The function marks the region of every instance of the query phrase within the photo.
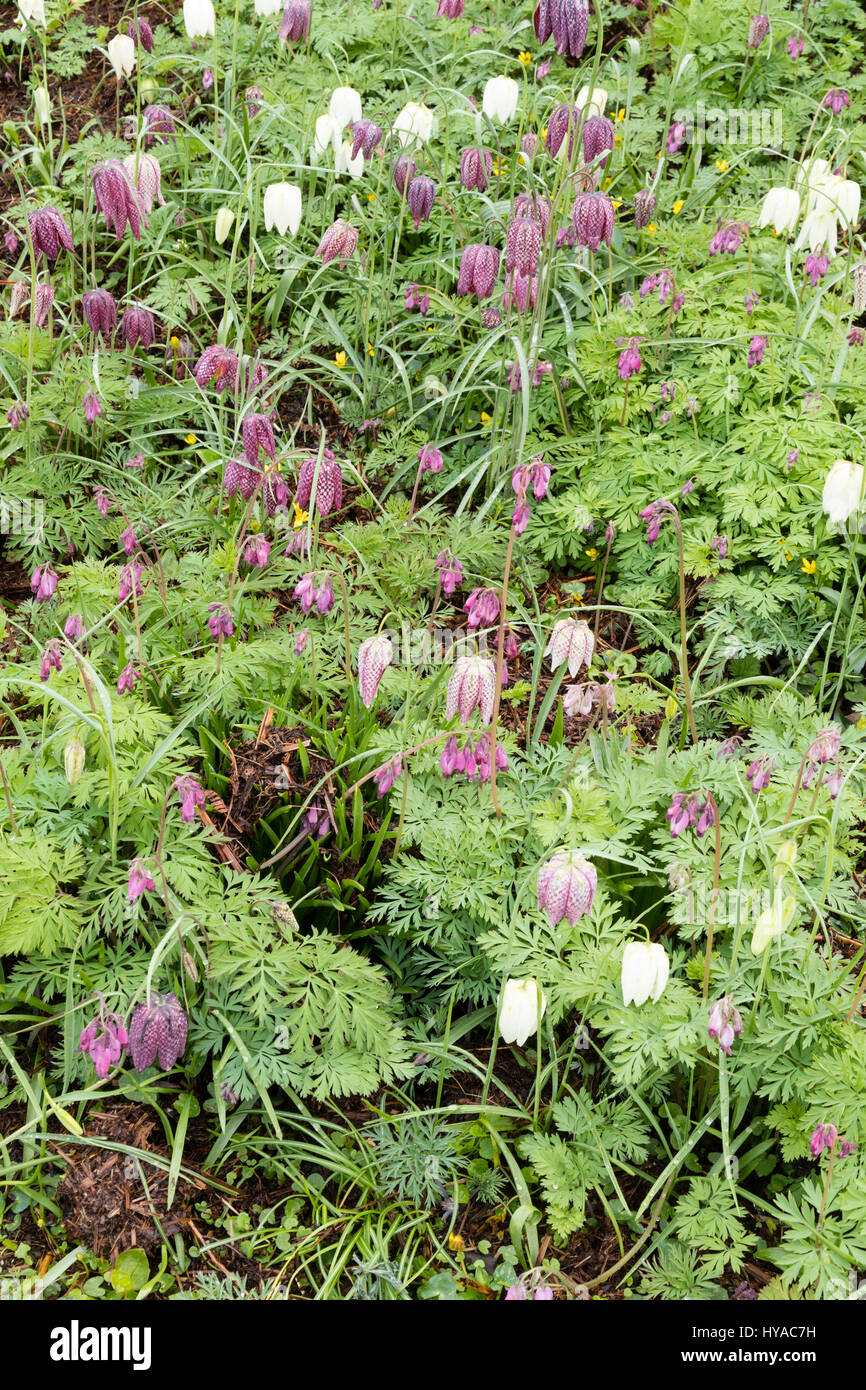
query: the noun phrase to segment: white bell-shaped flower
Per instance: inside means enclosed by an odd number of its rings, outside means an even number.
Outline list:
[[[651,998],[655,1003],[661,996],[669,978],[670,962],[663,946],[657,943],[629,942],[623,952],[621,983],[624,1004],[634,1003],[639,1006]]]
[[[536,1032],[540,1021],[546,1012],[547,1002],[535,979],[509,979],[505,983],[499,1017],[499,1030],[502,1041],[523,1046],[529,1037]]]
[[[864,471],[863,466],[847,460],[837,460],[832,466],[826,477],[822,494],[822,506],[832,526],[842,525],[855,513],[860,510],[863,491]]]
[[[297,235],[302,215],[302,200],[300,187],[286,182],[278,182],[268,186],[265,191],[263,201],[263,208],[266,230],[270,231],[276,229],[280,236],[285,236],[288,230],[292,236]]]
[[[505,76],[490,78],[485,85],[482,101],[482,113],[491,120],[504,124],[512,119],[518,107],[520,92],[519,84],[512,78]]]
[[[210,37],[215,35],[216,16],[212,0],[184,0],[183,7],[183,17],[187,36],[192,39]]]

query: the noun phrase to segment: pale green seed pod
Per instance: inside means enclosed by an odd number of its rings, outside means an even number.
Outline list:
[[[74,786],[80,778],[84,769],[86,757],[86,749],[77,734],[69,742],[64,751],[64,763],[67,780],[70,786]]]

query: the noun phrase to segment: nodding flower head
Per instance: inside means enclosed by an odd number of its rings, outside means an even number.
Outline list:
[[[271,544],[264,536],[258,535],[248,539],[243,556],[243,563],[250,567],[263,569],[267,567]]]
[[[464,611],[468,614],[467,627],[472,630],[482,627],[491,627],[499,617],[500,607],[500,598],[496,590],[488,588],[476,588],[470,594],[464,607]]]
[[[594,637],[587,623],[583,619],[565,618],[555,623],[544,654],[550,657],[551,670],[555,671],[562,665],[566,663],[570,678],[574,680],[582,666],[589,666],[592,660],[594,649]]]
[[[768,337],[761,335],[755,335],[752,339],[750,345],[747,358],[747,364],[750,369],[761,364],[768,341]]]
[[[757,14],[751,18],[748,31],[748,48],[755,50],[759,48],[769,32],[770,26],[769,17],[765,14]]]
[[[262,89],[256,85],[252,85],[247,88],[244,94],[248,117],[251,121],[261,111],[264,98],[264,94]]]
[[[843,109],[850,106],[850,102],[848,94],[844,89],[830,89],[824,100],[824,107],[833,111],[834,115],[839,115]]]
[[[333,584],[330,575],[321,576],[318,572],[306,572],[299,580],[293,592],[293,596],[299,603],[301,608],[304,613],[310,612],[314,606],[319,613],[327,614],[333,606],[334,600]]]
[[[453,20],[461,18],[463,14],[465,0],[439,0],[437,11],[437,18],[442,17]]]
[[[140,240],[141,228],[148,226],[147,216],[123,164],[117,159],[112,158],[95,165],[91,171],[91,180],[96,206],[106,219],[106,225],[112,227],[117,238],[122,238],[128,224],[134,239]]]
[[[40,671],[40,680],[44,682],[48,680],[52,669],[56,669],[59,673],[62,669],[61,649],[59,643],[56,639],[52,639],[47,644],[44,650]]]
[[[387,636],[380,634],[361,642],[358,652],[358,681],[362,702],[368,710],[374,703],[380,682],[384,672],[393,659],[393,644]]]
[[[93,333],[108,338],[117,325],[117,312],[116,303],[112,294],[106,290],[99,289],[85,292],[82,298],[83,315]]]
[[[602,684],[593,680],[579,684],[569,685],[564,692],[562,705],[564,718],[576,717],[588,718],[595,707],[610,715],[615,711],[615,693],[613,684],[609,681]]]
[[[597,887],[597,874],[593,865],[577,853],[563,850],[558,852],[538,871],[537,894],[539,909],[545,911],[551,928],[555,928],[564,919],[572,926],[590,910]]]
[[[284,7],[279,35],[279,39],[283,42],[303,43],[307,40],[311,16],[311,7],[310,0],[289,0]]]
[[[308,510],[312,501],[322,517],[326,516],[333,510],[339,510],[342,503],[342,476],[340,467],[331,451],[326,449],[318,469],[318,479],[316,483],[315,498],[313,498],[313,487],[317,469],[317,458],[309,454],[300,466],[296,494],[296,501],[301,510]]]
[[[122,670],[118,679],[117,686],[118,694],[122,695],[134,689],[135,681],[141,679],[140,674],[136,671],[135,667],[132,663],[128,663]]]
[[[548,151],[554,158],[558,156],[567,136],[568,137],[567,158],[571,157],[573,150],[575,129],[579,120],[579,113],[576,108],[567,103],[561,103],[555,107],[548,121],[545,143]]]
[[[446,700],[446,716],[449,720],[457,713],[461,724],[466,724],[474,711],[478,707],[483,724],[489,724],[492,716],[496,684],[496,674],[493,662],[477,656],[464,656],[456,658],[448,686]]]
[[[128,346],[132,348],[139,344],[145,348],[149,348],[155,340],[155,326],[153,314],[143,306],[131,306],[125,310],[122,323],[122,332]]]
[[[73,251],[73,243],[71,231],[64,218],[55,207],[49,206],[28,214],[28,228],[36,256],[43,253],[49,261],[55,261],[61,248],[67,251]]]
[[[129,1043],[134,1067],[137,1072],[143,1072],[158,1060],[162,1070],[170,1070],[183,1054],[186,1045],[188,1026],[187,1017],[176,996],[171,991],[163,994],[155,993],[151,995],[148,1002],[139,1004],[134,1010],[129,1027]]]
[[[172,785],[172,789],[177,791],[181,801],[181,817],[183,821],[189,823],[194,820],[196,807],[203,807],[205,803],[205,792],[196,778],[190,774],[177,776]]]
[[[395,187],[401,196],[405,196],[409,184],[415,177],[417,170],[417,166],[414,160],[407,154],[401,154],[394,162],[392,169],[392,176]]]
[[[452,555],[451,550],[445,549],[437,557],[436,562],[443,594],[450,599],[453,595],[456,588],[462,585],[464,576],[460,561]]]
[[[123,166],[137,194],[146,214],[150,214],[155,202],[164,207],[165,201],[161,192],[161,169],[158,161],[154,155],[139,150],[138,154],[129,155],[123,162]]]
[[[244,418],[242,426],[242,438],[245,457],[249,466],[255,468],[258,464],[259,448],[274,462],[276,455],[276,447],[271,423],[268,416],[258,413],[248,413]]]
[[[262,481],[263,476],[259,468],[250,468],[245,463],[235,459],[231,459],[226,462],[223,477],[223,484],[226,497],[230,497],[239,491],[245,500],[249,501]]]
[[[497,249],[485,244],[468,244],[462,252],[456,292],[457,296],[468,296],[474,294],[481,300],[488,298],[492,294],[500,266],[500,254]]]
[[[602,243],[610,245],[614,227],[615,218],[612,200],[603,193],[583,193],[576,197],[572,212],[572,220],[579,244],[596,253]]]
[[[205,349],[192,371],[198,385],[202,388],[212,382],[220,394],[228,385],[234,392],[236,388],[239,364],[237,354],[224,346],[218,344]]]
[[[589,165],[602,154],[601,167],[605,167],[609,154],[614,149],[614,125],[608,118],[602,115],[592,115],[584,123],[581,134],[582,140],[584,161]]]
[[[342,219],[338,219],[325,231],[315,254],[320,257],[324,265],[339,257],[339,266],[342,270],[355,251],[358,241],[358,231]]]
[[[753,761],[746,770],[746,777],[754,793],[759,793],[770,785],[775,766],[775,760],[770,757],[762,757]]]
[[[589,12],[588,0],[551,0],[550,13],[550,21],[556,50],[560,55],[580,59],[586,42],[588,28]]]
[[[736,222],[730,222],[720,225],[711,239],[709,246],[709,255],[712,257],[718,254],[734,255],[740,247],[744,236],[748,229],[747,224]]]
[[[492,153],[482,148],[470,147],[462,151],[460,161],[460,180],[463,187],[467,190],[485,191],[491,176],[493,159]]]
[[[375,150],[380,146],[384,137],[382,127],[372,120],[364,118],[351,124],[352,141],[351,160],[356,159],[359,152],[363,153],[363,158],[369,162]]]
[[[130,20],[127,24],[127,34],[149,54],[153,52],[154,43],[153,32],[150,24],[145,18],[140,18],[134,21]]]
[[[516,270],[508,274],[503,300],[503,304],[506,309],[515,306],[520,314],[526,313],[528,309],[533,309],[536,303],[538,286],[538,276],[523,276]]]
[[[634,221],[636,230],[641,230],[649,224],[652,216],[656,201],[656,194],[650,188],[642,188],[636,193],[633,200]]]
[[[143,115],[144,130],[146,146],[150,147],[157,140],[164,144],[174,137],[176,132],[176,123],[172,112],[167,106],[160,104],[152,104],[144,108]]]
[[[833,1124],[821,1124],[811,1134],[810,1149],[813,1157],[817,1157],[826,1149],[831,1155],[836,1148],[836,1157],[845,1158],[857,1150],[858,1146],[854,1142],[839,1138],[837,1127]]]
[[[731,1056],[734,1038],[741,1034],[743,1027],[741,1015],[734,1006],[732,995],[728,994],[709,1007],[708,1036],[717,1040],[720,1050]]]
[[[406,194],[406,200],[413,218],[414,226],[417,231],[421,221],[428,221],[430,217],[435,198],[436,188],[432,179],[422,175],[417,175],[409,182]]]
[[[98,1077],[103,1080],[108,1074],[112,1066],[120,1060],[124,1049],[129,1044],[129,1038],[123,1022],[118,1014],[105,1009],[101,995],[98,1017],[85,1026],[80,1035],[78,1051],[90,1057],[93,1062]]]
[[[533,14],[533,25],[538,43],[542,46],[553,33],[552,18],[552,12],[557,0],[539,0]]]
[[[543,237],[543,230],[540,221],[527,217],[521,217],[513,220],[509,225],[506,240],[506,270],[510,272],[515,271],[522,276],[534,276],[537,270]]]

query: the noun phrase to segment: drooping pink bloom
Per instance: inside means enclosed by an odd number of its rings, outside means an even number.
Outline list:
[[[30,412],[25,402],[18,400],[7,412],[7,420],[10,426],[13,430],[18,431],[30,416]]]
[[[445,549],[437,555],[436,563],[443,594],[450,599],[453,595],[456,588],[462,585],[464,576],[460,561],[453,556],[449,549]]]
[[[474,711],[478,707],[483,724],[489,724],[492,717],[496,683],[496,672],[493,662],[477,656],[463,656],[457,658],[448,684],[446,700],[446,716],[449,720],[457,713],[461,724],[466,724]]]
[[[122,163],[117,159],[112,158],[95,165],[91,171],[91,181],[96,206],[106,219],[106,225],[112,227],[117,238],[121,239],[128,225],[135,239],[140,240],[141,228],[149,225],[143,207]]]
[[[335,221],[325,232],[315,254],[322,260],[323,266],[338,257],[341,271],[356,250],[359,232],[341,218]]]
[[[47,643],[43,653],[40,670],[40,681],[48,681],[51,669],[56,669],[59,673],[62,669],[61,649],[59,643],[55,638]]]
[[[575,131],[580,119],[580,115],[576,108],[567,103],[561,103],[555,107],[548,121],[545,143],[549,153],[554,158],[558,156],[564,142],[568,138],[567,155],[569,159],[573,152]]]
[[[437,11],[437,18],[443,17],[452,20],[461,18],[464,11],[464,0],[439,0]]]
[[[627,381],[641,370],[642,361],[638,345],[639,339],[630,339],[627,345],[620,354],[618,359],[617,370],[618,375],[621,380]]]
[[[154,42],[152,29],[150,23],[144,18],[138,18],[134,21],[130,20],[127,24],[127,35],[131,38],[149,54],[153,52]]]
[[[714,823],[714,815],[711,801],[702,793],[676,793],[666,813],[670,826],[671,837],[675,838],[691,826],[695,827],[697,835],[700,839]]]
[[[770,26],[769,17],[765,14],[756,14],[750,21],[748,33],[748,48],[755,50],[759,48],[769,32]]]
[[[615,692],[613,684],[609,681],[603,683],[590,681],[579,684],[569,685],[564,692],[562,705],[564,718],[577,717],[588,718],[594,708],[599,708],[610,714],[615,713]]]
[[[850,106],[850,102],[847,91],[841,89],[831,89],[827,94],[824,100],[824,104],[825,108],[832,110],[834,114],[838,116],[843,109]]]
[[[731,1056],[734,1039],[741,1034],[743,1027],[741,1015],[734,1006],[732,994],[728,994],[709,1007],[708,1036],[717,1040],[720,1050]]]
[[[244,553],[243,560],[248,567],[264,569],[267,565],[271,546],[269,541],[261,535],[257,535],[248,539]]]
[[[64,635],[71,641],[77,641],[84,637],[86,631],[83,617],[79,614],[71,614],[66,620],[64,626]]]
[[[823,248],[819,248],[817,253],[810,253],[805,260],[805,270],[810,283],[813,288],[824,278],[829,267],[829,259],[823,252]]]
[[[172,788],[178,792],[181,804],[181,817],[184,822],[189,823],[195,819],[195,807],[204,807],[206,799],[204,790],[196,778],[190,774],[175,777]]]
[[[118,695],[122,695],[134,689],[135,681],[141,679],[140,675],[137,671],[132,663],[128,663],[122,670],[119,676],[117,684]]]
[[[803,52],[805,44],[803,37],[792,35],[788,37],[786,46],[789,57],[794,62],[798,61]]]
[[[166,1071],[174,1066],[185,1050],[188,1027],[187,1017],[175,995],[171,992],[163,994],[153,993],[147,1003],[140,1003],[134,1010],[129,1027],[129,1043],[134,1067],[137,1072],[145,1071],[158,1059],[160,1067]]]
[[[41,603],[49,601],[53,596],[57,587],[58,577],[50,564],[35,567],[31,580],[31,591],[34,595],[37,602]]]
[[[55,206],[48,206],[28,214],[28,228],[36,256],[43,253],[49,261],[55,261],[61,248],[70,251],[74,250],[71,231],[64,218]]]
[[[80,1034],[78,1051],[90,1057],[94,1064],[98,1079],[105,1079],[113,1065],[119,1061],[125,1048],[128,1044],[129,1038],[122,1020],[117,1013],[105,1010],[101,994],[99,1016],[84,1027]]]
[[[123,567],[120,574],[118,596],[118,602],[122,603],[133,596],[138,597],[142,595],[141,578],[144,568],[139,564],[134,562]]]
[[[550,20],[556,51],[561,55],[577,59],[581,57],[586,42],[589,17],[588,0],[552,0],[550,8]]]
[[[392,176],[394,184],[401,197],[405,196],[409,183],[414,178],[417,171],[417,166],[414,160],[407,154],[401,154],[394,162],[392,169]]]
[[[655,206],[656,196],[650,188],[642,188],[636,193],[633,200],[634,217],[636,230],[641,230],[649,224]]]
[[[537,297],[538,281],[538,276],[522,276],[515,270],[508,275],[506,282],[506,288],[503,297],[503,304],[506,309],[516,305],[518,313],[522,314],[535,307]]]
[[[138,540],[134,528],[130,525],[120,535],[120,540],[127,556],[131,556],[138,547]]]
[[[216,602],[209,605],[208,628],[214,640],[218,640],[220,636],[230,637],[235,633],[230,609],[223,603]]]
[[[748,229],[748,224],[736,222],[728,222],[718,227],[709,244],[709,255],[713,257],[718,254],[734,255],[739,249],[743,239]]]
[[[746,770],[746,778],[754,793],[759,793],[770,785],[775,767],[775,760],[770,757],[763,757],[753,761]]]
[[[811,1155],[817,1157],[826,1149],[830,1151],[834,1148],[838,1137],[838,1131],[836,1126],[832,1124],[820,1124],[812,1133],[810,1144]]]
[[[387,636],[380,634],[361,642],[358,652],[358,678],[360,695],[365,708],[369,709],[375,700],[379,685],[384,672],[393,659],[393,645]]]
[[[761,364],[768,341],[768,337],[761,335],[755,335],[752,339],[749,348],[747,359],[747,364],[750,369]]]
[[[389,792],[396,781],[402,774],[402,760],[399,753],[378,769],[375,775],[377,783],[377,797],[382,798]]]
[[[561,850],[539,869],[537,885],[538,907],[547,913],[549,925],[553,930],[564,918],[572,926],[590,910],[597,886],[597,874],[593,865],[576,852]]]
[[[573,681],[582,666],[589,666],[592,660],[594,649],[594,637],[586,621],[581,619],[563,618],[555,624],[544,654],[550,657],[551,670],[556,671],[561,665],[566,664],[570,676]]]
[[[155,887],[154,880],[147,867],[145,860],[139,857],[132,860],[129,865],[128,876],[128,900],[131,904],[143,895],[143,893],[153,891]]]
[[[418,452],[419,473],[431,472],[438,473],[442,471],[444,464],[443,456],[440,450],[430,443],[425,443]]]
[[[500,600],[498,592],[491,588],[475,588],[470,594],[464,607],[464,612],[468,614],[467,627],[471,630],[491,626],[498,620],[500,609]]]

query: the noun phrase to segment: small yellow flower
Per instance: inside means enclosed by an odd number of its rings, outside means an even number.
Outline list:
[[[611,201],[613,207],[616,212],[622,205],[622,200],[614,198]]]
[[[170,345],[173,350],[177,351],[180,345],[180,340],[176,335],[172,335],[170,339]]]
[[[620,145],[622,142],[622,137],[617,134],[614,137],[614,141],[615,145]]]
[[[593,547],[594,548],[587,549],[585,553],[591,560],[595,560],[598,556],[598,552],[597,548]]]
[[[543,141],[547,139],[548,130],[547,126],[544,126],[541,131],[541,138]]]
[[[369,204],[376,201],[377,195],[375,192],[370,192],[367,196]]]
[[[814,575],[816,570],[816,560],[808,560],[804,558],[802,561],[802,571],[808,575]]]
[[[612,182],[612,177],[606,177],[603,184],[604,189],[609,188]]]
[[[309,519],[309,514],[300,507],[297,502],[293,502],[294,511],[293,528],[298,531]]]
[[[620,108],[617,112],[615,118],[616,122],[623,122],[626,118],[626,113],[625,108]]]
[[[857,721],[855,727],[859,730],[866,729],[866,715],[861,715]]]
[[[787,562],[790,563],[792,562],[793,558],[792,554],[786,549],[783,553]]]
[[[452,1232],[448,1238],[449,1249],[453,1252],[461,1252],[465,1247],[465,1240],[463,1236],[456,1232]]]
[[[195,445],[198,442],[195,434],[189,433],[185,438],[185,443],[191,446]]]
[[[387,409],[386,415],[390,417],[396,413],[396,407],[392,406]]]
[[[723,159],[715,161],[715,167],[719,172],[723,173],[728,170],[729,165],[727,160]]]
[[[339,368],[345,367],[347,363],[347,353],[343,350],[338,352],[333,360],[335,365]]]
[[[488,412],[482,411],[480,417],[481,423],[485,424],[490,422],[492,418]]]
[[[532,56],[530,52],[524,51],[518,55],[518,61],[525,67],[530,65],[532,60]]]
[[[260,524],[257,519],[252,519],[249,525],[249,530],[253,533],[257,533],[261,529]]]
[[[368,355],[373,358],[375,354],[375,350],[371,342],[368,341],[367,346]]]
[[[684,200],[678,198],[673,204],[672,210],[675,215],[680,213],[684,205]]]
[[[644,230],[650,235],[656,235],[658,230],[655,224],[651,222],[646,227]]]

